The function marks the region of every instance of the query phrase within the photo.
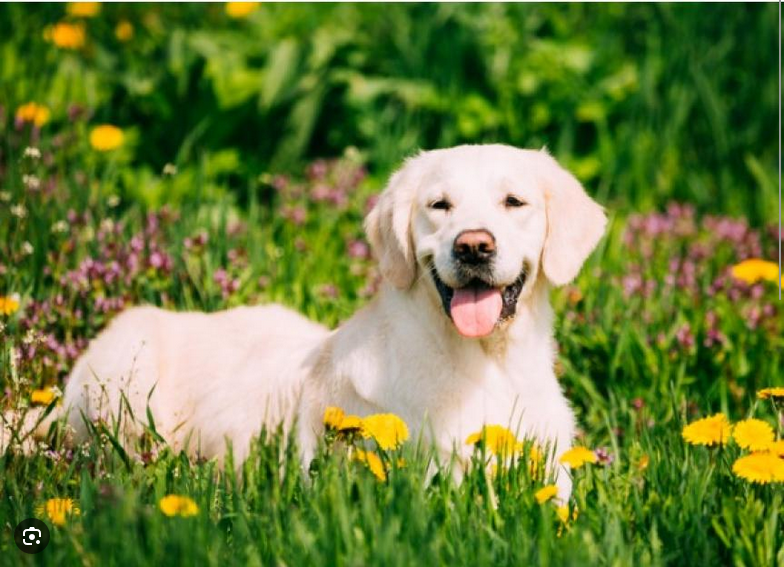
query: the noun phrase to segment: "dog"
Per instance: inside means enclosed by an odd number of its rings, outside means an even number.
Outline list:
[[[174,448],[221,459],[230,440],[236,458],[242,462],[261,427],[291,429],[296,422],[296,436],[304,465],[312,460],[322,433],[324,409],[331,405],[360,416],[388,411],[402,417],[413,433],[431,441],[441,454],[471,457],[464,439],[487,424],[501,424],[562,452],[572,445],[576,420],[554,373],[553,315],[548,298],[550,288],[571,282],[604,233],[607,218],[602,208],[586,194],[580,183],[546,152],[499,145],[467,145],[418,153],[394,174],[365,221],[366,232],[384,280],[377,297],[334,331],[279,305],[242,307],[216,313],[172,312],[148,306],[126,310],[95,338],[75,365],[66,386],[62,407],[48,421],[66,414],[75,441],[88,437],[85,419],[110,421],[126,403],[138,419],[125,421],[121,430],[125,440],[141,433],[148,407],[160,435]],[[570,476],[561,469],[557,477],[560,498],[567,498],[571,488]]]

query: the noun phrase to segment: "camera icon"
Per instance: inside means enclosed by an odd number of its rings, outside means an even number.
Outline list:
[[[22,535],[22,543],[25,545],[37,545],[41,543],[42,534],[40,530],[36,528],[32,527],[23,530]]]
[[[44,550],[49,544],[51,535],[48,526],[42,521],[35,518],[29,518],[20,522],[16,527],[14,531],[14,541],[18,549],[26,554],[37,554]]]

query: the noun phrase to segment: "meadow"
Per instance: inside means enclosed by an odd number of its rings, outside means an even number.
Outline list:
[[[774,5],[268,5],[264,4],[150,5],[0,4],[0,411],[57,405],[69,370],[90,339],[127,305],[209,310],[275,300],[330,326],[338,325],[371,298],[380,280],[360,223],[393,168],[417,149],[487,141],[550,149],[610,212],[609,232],[574,283],[552,292],[559,349],[557,372],[581,424],[576,445],[587,448],[573,472],[575,491],[565,508],[548,497],[546,478],[529,444],[477,442],[474,465],[460,484],[453,482],[446,462],[433,478],[427,472],[434,454],[417,438],[386,449],[334,421],[311,471],[302,471],[295,448],[276,431],[262,433],[246,463],[225,469],[170,451],[151,424],[135,456],[118,445],[112,424],[95,424],[91,442],[68,448],[57,431],[25,456],[17,440],[0,449],[0,565],[500,565],[784,565],[784,343],[778,260],[776,9]],[[36,556],[19,553],[13,541],[14,526],[28,516],[46,520],[53,535],[48,548]]]

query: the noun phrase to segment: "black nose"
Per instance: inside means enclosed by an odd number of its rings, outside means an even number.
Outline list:
[[[453,246],[453,256],[459,261],[466,264],[481,264],[489,262],[496,254],[496,246],[494,236],[487,230],[482,229],[480,230],[467,230],[460,233],[455,240]]]

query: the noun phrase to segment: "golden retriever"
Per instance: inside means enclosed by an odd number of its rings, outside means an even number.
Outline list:
[[[125,397],[136,417],[145,423],[148,403],[159,432],[171,446],[209,457],[224,455],[227,439],[241,462],[262,426],[297,425],[297,436],[304,463],[310,462],[323,427],[322,418],[326,406],[337,406],[360,416],[380,412],[394,412],[407,422],[414,436],[421,434],[445,454],[467,455],[466,437],[486,424],[500,424],[555,447],[556,454],[571,446],[575,419],[554,373],[553,315],[548,300],[549,287],[570,283],[603,234],[606,221],[603,209],[586,194],[578,181],[544,151],[523,150],[501,145],[469,145],[419,153],[395,173],[364,224],[385,281],[377,298],[332,332],[279,305],[244,307],[216,313],[175,313],[151,307],[138,307],[121,314],[91,344],[75,366],[65,389],[63,408],[77,440],[86,436],[83,418],[112,420]],[[562,499],[570,494],[570,477],[561,471],[557,480]],[[126,420],[125,435],[139,434],[133,423]]]

